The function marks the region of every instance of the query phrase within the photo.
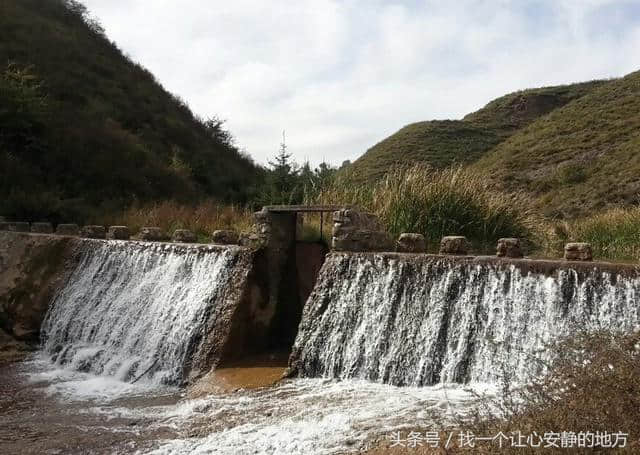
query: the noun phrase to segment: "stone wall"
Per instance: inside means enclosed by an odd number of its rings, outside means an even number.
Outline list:
[[[333,217],[334,224],[332,238],[332,249],[338,251],[395,251],[395,242],[391,237],[383,228],[377,217],[372,214],[351,209],[345,209],[334,212]]]

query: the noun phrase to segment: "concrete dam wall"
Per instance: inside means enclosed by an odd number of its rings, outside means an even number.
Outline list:
[[[636,266],[619,264],[416,254],[380,253],[332,253],[325,262],[315,287],[307,303],[290,360],[290,374],[304,377],[355,378],[398,385],[421,386],[440,383],[495,382],[506,372],[511,378],[522,380],[539,373],[545,344],[561,336],[584,330],[612,329],[629,331],[640,327],[640,273]]]
[[[155,381],[175,384],[192,381],[216,366],[263,351],[289,349],[302,311],[302,305],[313,284],[325,252],[313,244],[300,244],[295,249],[306,262],[296,270],[294,259],[292,269],[294,278],[287,287],[288,297],[277,293],[282,284],[269,279],[276,268],[265,249],[252,249],[239,246],[198,245],[86,239],[74,237],[0,231],[0,329],[17,340],[37,344],[58,364],[93,373],[114,376],[125,381],[131,381],[143,374]],[[288,325],[290,333],[282,332]]]
[[[288,375],[304,377],[357,378],[396,385],[424,386],[443,382],[495,382],[505,369],[521,380],[538,372],[538,364],[531,361],[553,338],[581,330],[613,329],[630,330],[640,327],[640,271],[636,265],[523,259],[516,239],[504,239],[497,251],[503,257],[467,256],[463,237],[443,238],[446,255],[426,255],[419,234],[407,234],[398,241],[398,250],[411,253],[359,252],[351,250],[393,248],[393,242],[373,218],[348,211],[337,212],[333,248],[345,250],[328,254],[323,244],[296,242],[297,213],[276,207],[256,214],[256,226],[242,246],[88,239],[69,236],[0,231],[0,341],[9,337],[36,345],[57,364],[130,382],[143,376],[157,383],[189,384],[212,369],[261,353],[291,351]],[[584,244],[577,244],[579,257],[591,259]]]

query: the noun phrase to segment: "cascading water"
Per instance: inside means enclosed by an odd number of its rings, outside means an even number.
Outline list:
[[[422,386],[444,382],[495,382],[505,373],[520,381],[539,370],[541,352],[548,341],[576,330],[589,330],[603,328],[629,330],[640,325],[640,279],[635,272],[626,275],[589,268],[579,271],[567,264],[548,274],[529,271],[514,264],[454,260],[425,256],[399,256],[379,254],[333,254],[327,258],[312,294],[307,302],[291,359],[291,367],[298,375],[310,377],[358,378],[398,385]]]
[[[235,248],[209,248],[127,242],[93,242],[83,247],[79,264],[53,301],[42,327],[43,349],[58,364],[98,375],[112,376],[125,381],[134,381],[142,375],[156,383],[173,384],[180,383],[188,372],[184,370],[204,338],[203,328],[214,326],[216,319],[224,309],[223,301],[226,297],[237,266],[239,250]]]

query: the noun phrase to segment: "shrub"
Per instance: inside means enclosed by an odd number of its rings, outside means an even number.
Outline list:
[[[513,390],[506,384],[503,395],[498,402],[489,405],[490,413],[477,411],[475,421],[472,425],[475,435],[517,432],[528,434],[534,431],[541,436],[546,432],[621,432],[629,434],[626,449],[619,451],[627,453],[638,453],[640,446],[638,426],[640,419],[640,331],[628,334],[601,331],[593,333],[581,333],[558,341],[549,348],[552,358],[546,374],[521,389]],[[492,453],[496,446],[484,445],[473,448],[473,453]],[[505,448],[504,453],[537,453],[535,449]],[[556,449],[564,454],[568,449]],[[546,448],[547,453],[555,451]]]

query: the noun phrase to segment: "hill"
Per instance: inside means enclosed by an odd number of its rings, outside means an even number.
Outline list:
[[[231,202],[244,202],[249,195],[250,182],[255,182],[261,171],[251,160],[238,151],[231,136],[216,118],[206,122],[194,116],[185,103],[165,90],[146,69],[128,59],[105,35],[101,27],[89,18],[83,6],[72,0],[21,0],[1,2],[0,33],[0,214],[22,218],[83,221],[93,213],[124,207],[134,201],[142,202],[169,199],[188,201],[208,197]]]
[[[498,185],[509,190],[524,190],[534,195],[540,208],[549,216],[564,218],[576,218],[611,205],[637,205],[640,192],[640,72],[636,72],[595,88],[587,94],[536,120],[513,135],[479,160],[474,166],[490,175]]]
[[[442,168],[457,164],[467,164],[475,161],[516,132],[538,118],[588,93],[592,90],[604,84],[603,80],[576,84],[525,90],[509,94],[492,101],[479,111],[469,114],[460,120],[427,121],[410,124],[372,147],[351,166],[349,170],[353,178],[360,181],[376,179],[382,176],[392,167],[397,164],[425,163],[437,168]]]

